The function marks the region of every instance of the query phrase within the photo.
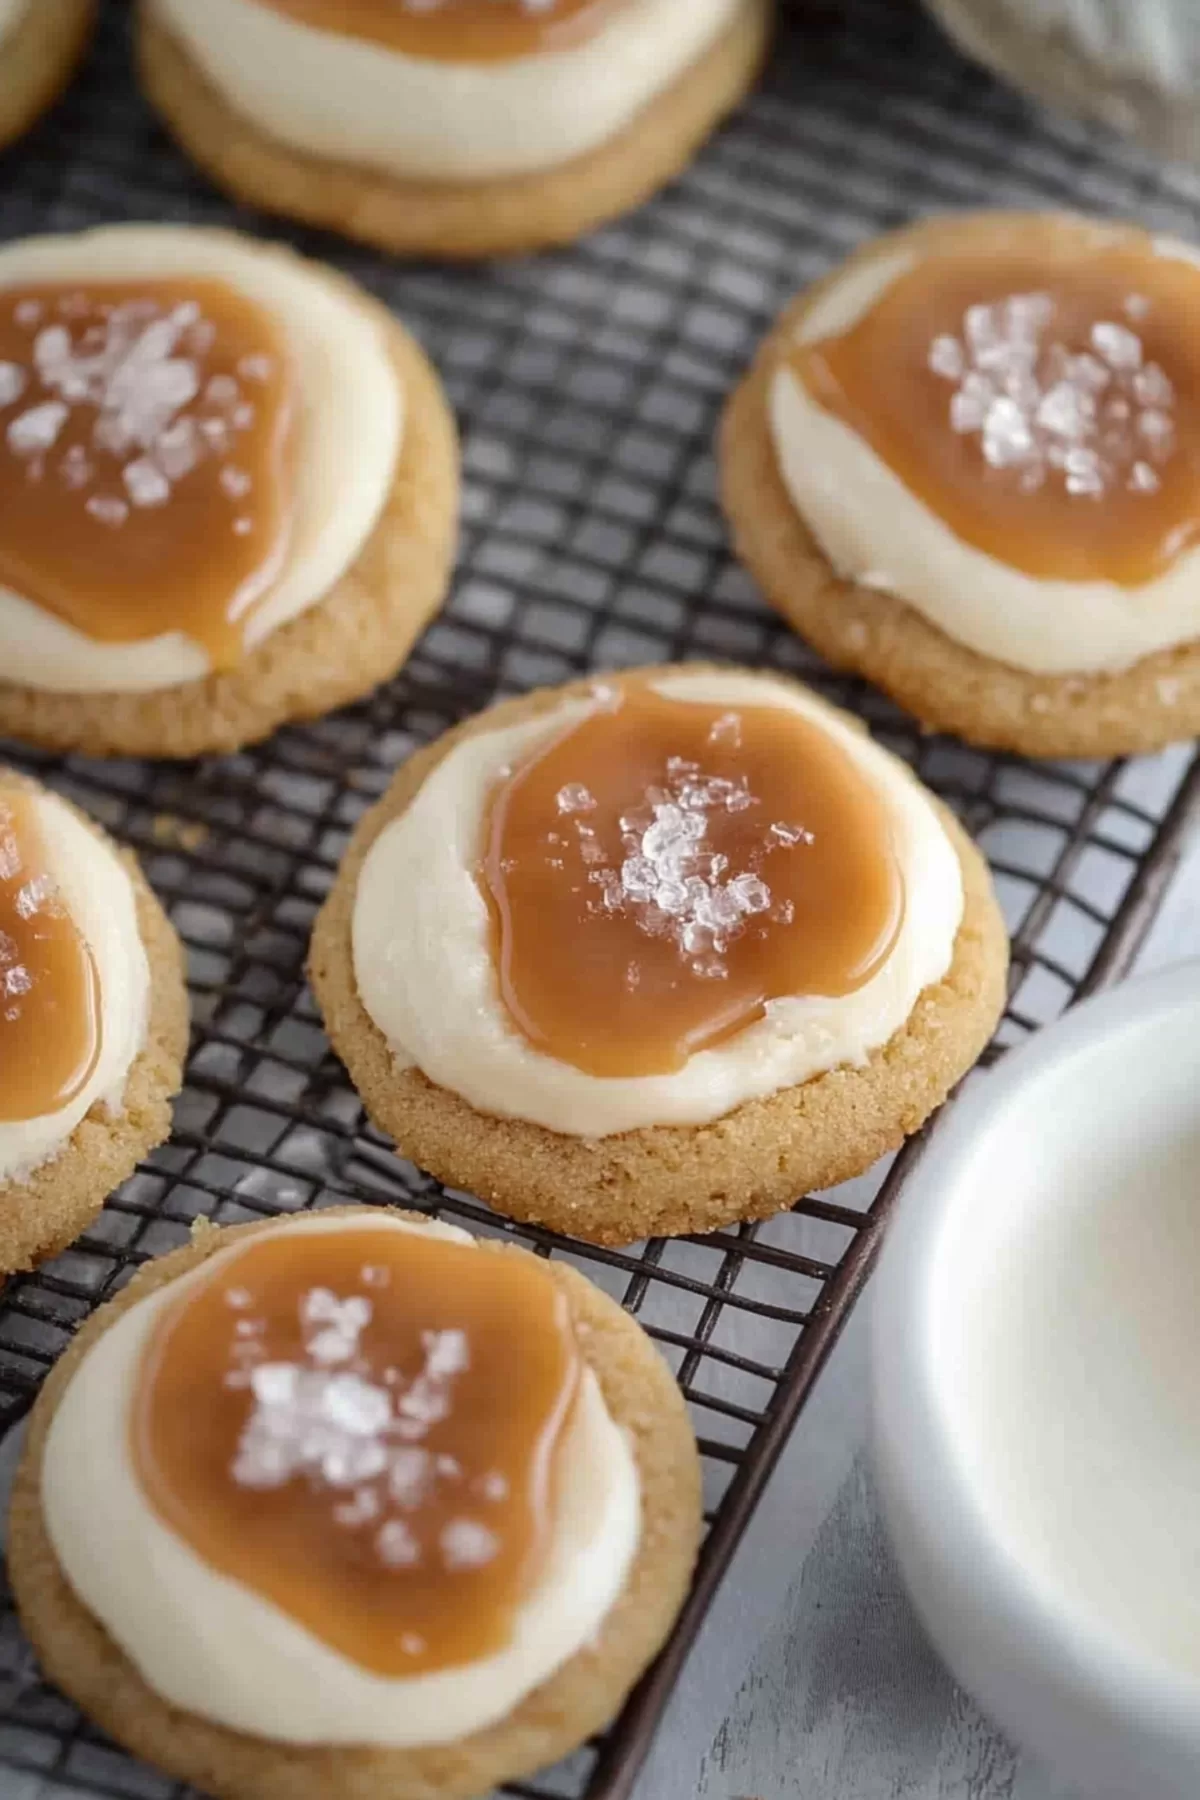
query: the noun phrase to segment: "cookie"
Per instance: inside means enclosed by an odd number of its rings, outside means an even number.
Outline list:
[[[559,1758],[606,1724],[666,1635],[684,1596],[700,1534],[699,1462],[682,1398],[666,1366],[633,1319],[568,1265],[536,1262],[535,1278],[555,1284],[568,1305],[572,1334],[608,1415],[631,1452],[641,1501],[636,1543],[619,1595],[588,1642],[501,1717],[453,1741],[406,1747],[285,1743],[231,1728],[166,1702],[67,1581],[47,1520],[43,1479],[57,1414],[89,1359],[133,1310],[221,1252],[244,1251],[272,1234],[295,1233],[302,1221],[291,1220],[217,1231],[201,1220],[189,1246],[147,1265],[121,1294],[89,1320],[50,1375],[34,1410],[9,1516],[8,1562],[20,1616],[45,1671],[96,1723],[133,1753],[222,1800],[312,1800],[333,1792],[366,1796],[402,1793],[414,1800],[465,1800]],[[321,1214],[318,1229],[377,1231],[415,1217],[342,1207]],[[482,1243],[479,1255],[525,1265],[534,1260],[516,1247]],[[293,1662],[296,1679],[309,1679],[302,1662]]]
[[[6,1051],[42,1082],[53,1083],[54,1073],[38,1055],[40,1007],[49,998],[56,1041],[68,1036],[62,996],[42,991],[54,970],[26,969],[16,931],[47,906],[62,924],[63,908],[88,946],[98,992],[99,1041],[91,1071],[65,1088],[54,1106],[44,1088],[42,1116],[25,1117],[12,1100],[16,1066],[9,1066],[5,1120],[0,1123],[0,1272],[22,1271],[66,1248],[99,1213],[106,1199],[171,1132],[171,1100],[180,1088],[188,1035],[188,1007],[181,945],[131,853],[119,850],[84,813],[11,770],[0,770],[0,802],[6,842],[21,845],[15,873],[0,885],[0,911],[18,910],[5,929],[6,1012],[0,1024],[0,1057]],[[40,879],[40,900],[31,915],[14,884]],[[35,838],[14,837],[14,808]],[[121,1017],[125,1002],[140,1009],[137,1020]]]
[[[570,1067],[530,1042],[499,990],[495,945],[475,882],[488,793],[566,721],[608,706],[612,688],[581,682],[496,706],[413,756],[355,832],[314,930],[309,973],[327,1030],[372,1118],[405,1155],[446,1183],[472,1191],[503,1212],[593,1241],[619,1244],[658,1234],[700,1232],[783,1210],[809,1189],[828,1187],[860,1173],[920,1126],[985,1047],[1003,1005],[1008,942],[983,860],[945,809],[852,721],[785,678],[696,666],[635,674],[659,694],[707,698],[724,713],[759,704],[795,711],[846,759],[902,825],[906,922],[869,982],[840,1001],[803,1002],[794,1036],[751,1007],[740,1013],[727,1055],[717,1034],[668,1081],[597,1078],[587,1068],[619,1068],[625,1045],[656,1029],[642,1012],[619,1018],[624,971],[581,949],[579,965],[600,971],[591,1004],[614,1021],[607,1063]],[[809,915],[815,945],[833,934],[830,917],[855,910],[861,885],[877,879],[869,855],[842,866],[835,845],[828,911]],[[619,851],[584,875],[605,898],[642,880],[639,864],[628,874]],[[728,906],[732,886],[750,908],[767,904],[754,876],[711,882],[702,906]],[[539,945],[537,915],[522,953],[570,991],[572,966],[548,961],[549,916]],[[796,812],[776,828],[780,840],[803,848],[809,834]],[[433,814],[453,822],[449,851],[423,825]],[[731,796],[742,778],[735,756],[722,777]],[[672,1007],[680,994],[670,967],[663,991]],[[384,918],[374,897],[404,894]],[[361,980],[366,966],[377,990],[365,1004]],[[874,980],[893,981],[878,1012]],[[690,964],[722,983],[731,970]],[[413,970],[431,986],[427,1001],[413,986]],[[836,813],[822,840],[836,840]],[[560,807],[580,785],[561,789]]]
[[[766,51],[772,11],[770,0],[737,0],[721,28],[669,85],[652,93],[634,116],[603,141],[554,165],[498,175],[404,175],[329,154],[310,154],[270,136],[253,114],[233,106],[151,0],[143,0],[138,23],[139,59],[145,91],[187,153],[238,200],[404,255],[473,259],[512,254],[571,241],[640,204],[681,172],[710,133],[753,85]],[[504,138],[514,138],[513,119],[579,113],[590,101],[590,82],[583,84],[577,106],[514,100]],[[656,39],[653,50],[625,56],[625,76],[638,67],[641,81],[660,67],[663,53]],[[330,37],[323,33],[322,53],[328,56]],[[362,85],[355,84],[355,104],[361,105]]]
[[[878,286],[871,273],[896,259],[916,269],[931,257],[956,258],[980,244],[999,257],[1019,257],[1029,236],[1039,248],[1081,244],[1130,286],[1130,258],[1149,254],[1146,234],[1057,216],[985,215],[928,222],[871,243],[786,310],[727,406],[720,441],[720,490],[738,554],[772,603],[832,665],[860,674],[879,686],[925,725],[978,745],[1036,756],[1097,758],[1148,751],[1200,731],[1200,639],[1186,605],[1170,599],[1170,624],[1161,622],[1165,580],[1186,587],[1188,550],[1138,588],[1088,577],[1042,584],[965,544],[952,562],[924,556],[927,529],[936,527],[927,507],[915,528],[908,510],[888,518],[892,481],[869,446],[860,445],[853,461],[857,476],[869,456],[875,481],[857,489],[842,470],[826,484],[858,540],[857,576],[822,543],[819,523],[797,505],[783,470],[771,407],[779,402],[777,384],[810,320],[858,282]],[[1162,300],[1146,326],[1161,369],[1174,353],[1174,383],[1182,407],[1191,391],[1171,320],[1175,300]],[[1094,509],[1064,521],[1058,546],[1086,544],[1096,525],[1097,498],[1083,492],[1074,503]],[[1027,667],[999,654],[1023,597],[1011,584],[1014,573],[1024,584],[1022,635],[1013,652],[1042,667]],[[965,631],[966,601],[971,600],[971,644],[954,633],[959,606]],[[981,603],[998,568],[1005,581],[987,610]],[[888,581],[903,548],[904,596]],[[1044,478],[1036,466],[1014,469],[1013,480]],[[924,584],[935,561],[940,574],[937,596]],[[1171,279],[1186,278],[1182,245]],[[1050,439],[1048,447],[1065,456],[1072,443]],[[937,404],[945,407],[951,385],[942,379]],[[1087,668],[1088,659],[1105,658],[1115,666]],[[1042,348],[1055,349],[1051,324]],[[1155,482],[1167,474],[1145,464]],[[1052,386],[1044,355],[1038,367]],[[1100,640],[1101,618],[1113,628]],[[1074,447],[1089,455],[1090,439]],[[1090,595],[1101,603],[1089,615]],[[1118,309],[1116,324],[1131,325]]]
[[[15,20],[0,35],[2,70],[0,77],[0,149],[17,140],[52,106],[70,79],[90,39],[95,17],[94,0],[32,0],[17,9]]]
[[[0,630],[7,679],[0,683],[0,732],[40,745],[101,755],[186,757],[226,752],[361,697],[394,675],[446,593],[456,540],[458,461],[455,425],[436,375],[413,339],[385,309],[340,275],[285,251],[224,232],[140,225],[15,244],[0,254],[0,333],[12,382],[0,388],[8,450],[0,449],[0,475],[22,499],[25,541],[6,543]],[[87,306],[109,308],[102,354],[89,365],[81,348]],[[82,404],[59,395],[73,379],[88,385]],[[126,377],[145,358],[130,402]]]

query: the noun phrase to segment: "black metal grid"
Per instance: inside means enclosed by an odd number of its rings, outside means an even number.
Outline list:
[[[861,714],[953,804],[989,851],[1015,938],[1013,999],[993,1053],[1123,971],[1152,912],[1200,793],[1200,776],[1183,751],[1135,763],[1032,765],[923,736],[876,694],[824,670],[768,612],[729,555],[715,500],[710,444],[720,403],[779,304],[867,234],[939,205],[1066,204],[1135,215],[1187,232],[1200,188],[1068,125],[1050,125],[958,60],[914,11],[884,0],[852,0],[840,11],[807,7],[785,29],[765,88],[667,195],[573,251],[478,272],[409,268],[300,232],[292,240],[341,264],[397,308],[435,354],[461,418],[465,445],[465,542],[453,598],[400,679],[362,705],[238,755],[181,768],[11,754],[83,804],[138,852],[189,948],[194,1038],[173,1139],[124,1187],[74,1249],[0,1296],[0,1430],[18,1421],[76,1324],[145,1258],[179,1245],[198,1214],[229,1222],[352,1198],[432,1210],[484,1232],[512,1231],[466,1194],[448,1193],[393,1156],[369,1127],[320,1030],[302,972],[309,927],[350,829],[411,749],[496,696],[593,668],[698,655],[799,671]],[[513,1795],[625,1800],[667,1695],[775,1458],[867,1272],[885,1217],[919,1143],[878,1174],[764,1225],[609,1253],[522,1228],[511,1234],[550,1256],[567,1256],[638,1315],[678,1372],[702,1440],[710,1531],[695,1587],[672,1643],[608,1738]],[[4,167],[0,237],[140,216],[274,228],[224,205],[169,147],[132,90],[123,7],[109,3],[91,66],[64,106]],[[0,1785],[6,1800],[177,1800],[180,1790],[114,1751],[38,1680],[6,1596],[0,1603]]]

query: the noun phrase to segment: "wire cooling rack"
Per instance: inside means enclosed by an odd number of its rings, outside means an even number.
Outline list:
[[[1187,233],[1198,188],[1069,125],[1050,125],[957,59],[915,11],[886,0],[849,0],[845,8],[795,8],[762,91],[667,195],[573,251],[478,272],[407,268],[302,232],[292,241],[338,262],[394,306],[435,354],[461,418],[465,445],[465,538],[453,599],[397,681],[360,706],[236,756],[179,767],[12,754],[135,846],[188,946],[195,1033],[174,1132],[72,1250],[0,1296],[0,1430],[17,1422],[76,1325],[144,1259],[180,1244],[197,1215],[231,1222],[354,1198],[433,1210],[485,1233],[509,1230],[471,1196],[445,1191],[393,1156],[371,1129],[321,1033],[302,970],[309,929],[351,827],[411,750],[496,696],[592,669],[695,655],[798,671],[860,714],[956,807],[989,852],[1015,940],[1013,997],[992,1055],[1125,969],[1168,875],[1200,783],[1184,751],[1131,764],[1028,764],[922,735],[876,694],[823,670],[769,612],[731,559],[715,502],[711,447],[719,405],[780,303],[863,237],[926,209],[955,205],[1071,205],[1138,216]],[[769,1472],[864,1278],[916,1144],[878,1178],[797,1206],[770,1224],[610,1253],[523,1228],[511,1235],[549,1256],[568,1257],[636,1313],[670,1360],[691,1403],[704,1457],[709,1532],[695,1587],[669,1648],[606,1738],[513,1795],[626,1800],[668,1693]],[[4,167],[0,237],[135,217],[233,223],[279,235],[279,228],[233,211],[192,174],[153,123],[130,82],[125,8],[109,3],[90,67],[62,108]],[[6,1800],[179,1800],[180,1790],[116,1752],[39,1680],[6,1596],[0,1599],[0,1787]]]

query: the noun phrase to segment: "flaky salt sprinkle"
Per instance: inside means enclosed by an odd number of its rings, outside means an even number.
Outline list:
[[[648,789],[644,806],[619,818],[625,856],[620,868],[592,867],[587,878],[600,889],[598,905],[608,914],[626,913],[647,936],[669,939],[695,976],[717,981],[728,976],[724,952],[756,916],[772,914],[773,895],[766,881],[752,870],[730,871],[726,857],[709,846],[709,819],[720,812],[737,813],[759,805],[745,778],[705,776],[695,762],[676,757],[667,760],[666,787]],[[810,836],[802,828],[781,824],[764,830],[764,850],[802,842]],[[641,977],[633,963],[626,968],[625,986],[633,992]],[[589,863],[588,839],[580,839],[584,863]],[[730,726],[725,728],[724,742],[728,743]]]
[[[195,301],[183,301],[166,310],[148,299],[101,307],[81,293],[63,298],[49,322],[41,302],[23,301],[14,306],[13,320],[33,334],[29,365],[0,361],[0,409],[29,403],[7,420],[4,435],[8,451],[23,462],[28,479],[42,480],[51,454],[77,405],[93,408],[89,446],[72,443],[53,466],[68,490],[94,489],[102,459],[115,459],[122,492],[91,491],[84,500],[88,515],[110,529],[122,526],[134,510],[167,504],[174,486],[208,457],[228,455],[237,433],[252,426],[256,413],[235,377],[224,373],[203,381],[202,359],[215,343],[216,331]],[[247,472],[232,465],[221,471],[221,488],[232,501],[243,501],[252,487]],[[268,379],[274,366],[269,356],[243,356],[238,372],[256,383]],[[247,535],[253,523],[241,513],[230,523],[235,535]],[[216,415],[190,411],[197,405],[217,408]]]
[[[331,1493],[333,1521],[347,1530],[376,1526],[372,1541],[380,1561],[389,1568],[414,1567],[421,1559],[420,1543],[404,1517],[423,1506],[440,1482],[461,1482],[463,1472],[455,1457],[430,1451],[421,1441],[431,1427],[451,1413],[453,1382],[471,1366],[467,1333],[453,1328],[422,1332],[423,1367],[409,1382],[390,1369],[381,1381],[372,1378],[361,1358],[361,1340],[375,1313],[366,1294],[340,1295],[318,1286],[302,1294],[298,1307],[305,1362],[267,1361],[261,1345],[265,1322],[246,1316],[253,1299],[248,1291],[230,1288],[224,1297],[236,1318],[234,1347],[225,1385],[250,1390],[251,1405],[230,1472],[238,1486],[269,1491],[297,1478]],[[438,1550],[447,1567],[466,1568],[490,1559],[498,1547],[484,1527],[462,1519],[462,1534]],[[381,1270],[363,1270],[378,1287]]]
[[[1099,498],[1121,486],[1131,493],[1152,494],[1161,486],[1160,470],[1174,449],[1173,385],[1160,365],[1146,362],[1142,340],[1130,324],[1114,320],[1096,320],[1082,349],[1047,338],[1057,308],[1049,293],[1026,293],[966,309],[961,336],[938,334],[929,345],[927,365],[938,378],[954,384],[947,414],[952,431],[963,436],[978,436],[984,460],[993,469],[1015,471],[1021,491],[1030,492],[1059,477],[1068,496]],[[1123,305],[1127,320],[1144,318],[1150,303],[1133,294]]]

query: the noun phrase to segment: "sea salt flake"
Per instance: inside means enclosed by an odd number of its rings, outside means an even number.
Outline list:
[[[1127,484],[1131,491],[1146,493],[1153,493],[1158,491],[1161,485],[1160,478],[1151,465],[1143,461],[1137,461],[1133,465],[1128,478]]]
[[[1022,462],[1028,457],[1034,446],[1033,434],[1026,416],[1014,400],[1006,396],[1000,396],[991,402],[983,425],[982,446],[985,459],[992,467],[1003,468]]]
[[[18,415],[7,426],[6,437],[10,449],[18,456],[30,456],[52,449],[69,415],[69,407],[61,401],[46,401]]]
[[[752,915],[767,911],[770,907],[771,899],[770,889],[760,878],[746,873],[735,877],[729,884],[729,891],[736,899],[743,913]]]
[[[370,1523],[378,1517],[381,1509],[381,1503],[374,1489],[366,1485],[357,1489],[350,1500],[334,1505],[332,1515],[337,1524],[352,1529]]]
[[[59,472],[65,484],[72,489],[79,489],[88,485],[95,473],[95,466],[82,445],[73,444],[65,451],[59,465]]]
[[[222,468],[218,479],[222,490],[229,496],[236,499],[242,498],[249,493],[253,484],[249,473],[236,465],[229,464]]]
[[[569,815],[594,811],[596,807],[595,798],[584,784],[576,782],[566,784],[558,790],[556,797],[557,810],[560,814]]]
[[[809,844],[814,842],[813,833],[806,828],[782,822],[775,822],[769,827],[770,835],[786,846],[794,846],[802,843]]]
[[[179,481],[193,470],[205,452],[195,420],[184,416],[163,428],[154,439],[151,449],[154,461],[167,479],[172,482]]]
[[[440,1380],[463,1373],[470,1367],[470,1354],[467,1336],[464,1331],[455,1329],[422,1332],[422,1345],[426,1355],[426,1373],[431,1379]]]
[[[126,490],[133,505],[139,507],[153,507],[165,504],[171,493],[171,484],[159,468],[147,458],[143,457],[127,464],[122,472]]]
[[[2,361],[0,365],[0,408],[14,403],[21,395],[27,383],[26,373],[20,365],[12,362]]]
[[[40,875],[23,884],[16,895],[15,909],[20,919],[27,920],[37,916],[54,894],[54,883],[48,875]]]
[[[1134,370],[1140,367],[1143,354],[1141,339],[1125,325],[1110,321],[1100,321],[1093,326],[1090,336],[1093,347],[1113,370]]]
[[[438,1539],[444,1565],[453,1571],[483,1567],[495,1558],[500,1548],[499,1539],[489,1528],[477,1521],[467,1518],[451,1519],[443,1528]]]
[[[959,380],[965,371],[966,361],[963,346],[957,338],[948,334],[940,334],[932,340],[928,357],[928,366],[932,372],[945,379]]]
[[[1066,379],[1055,384],[1043,397],[1036,411],[1035,420],[1042,429],[1064,439],[1079,440],[1090,430],[1095,417],[1095,403],[1092,396]]]
[[[427,1450],[417,1445],[400,1445],[391,1452],[388,1469],[388,1490],[393,1501],[404,1509],[415,1509],[424,1502],[432,1485],[435,1472],[433,1459]]]
[[[421,1562],[421,1552],[419,1543],[409,1526],[403,1520],[391,1519],[383,1524],[375,1535],[374,1544],[380,1560],[386,1567],[394,1569],[415,1567]]]
[[[1138,415],[1137,426],[1138,432],[1147,442],[1156,447],[1163,445],[1174,436],[1174,426],[1170,417],[1166,412],[1156,409],[1147,409]]]
[[[735,712],[727,712],[719,717],[712,725],[707,735],[709,743],[715,746],[726,745],[734,749],[740,748],[742,737],[741,717]]]
[[[127,520],[129,513],[128,505],[119,499],[101,495],[92,495],[85,503],[86,512],[100,523],[110,527],[118,527]]]
[[[34,985],[32,977],[24,966],[18,965],[7,970],[4,975],[4,989],[7,996],[15,997],[28,993]]]

